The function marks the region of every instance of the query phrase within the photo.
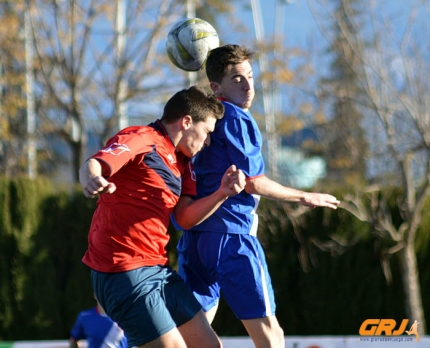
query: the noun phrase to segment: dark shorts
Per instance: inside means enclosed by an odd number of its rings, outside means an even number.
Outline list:
[[[193,231],[184,231],[177,245],[178,255],[178,273],[183,278],[193,291],[195,296],[202,306],[204,311],[208,311],[219,302],[221,290],[226,301],[238,319],[243,320],[260,318],[275,315],[276,308],[273,289],[263,249],[256,236],[245,234],[239,234]]]
[[[97,298],[109,317],[123,329],[130,347],[141,345],[156,339],[175,328],[180,326],[193,318],[201,308],[199,304],[188,287],[177,273],[169,267],[153,266],[155,267],[144,267],[131,271],[116,273],[103,273],[95,271],[91,272],[92,285]]]

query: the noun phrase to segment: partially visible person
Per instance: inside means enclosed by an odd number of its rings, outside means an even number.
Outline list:
[[[225,201],[243,190],[245,183],[244,173],[233,164],[220,177],[212,194],[198,200],[194,200],[196,193],[195,175],[191,158],[211,143],[211,136],[217,120],[223,117],[224,107],[220,101],[193,86],[175,94],[166,104],[161,119],[146,126],[127,127],[108,140],[106,146],[93,155],[80,169],[80,180],[85,196],[90,197],[100,194],[97,207],[92,220],[88,238],[89,245],[82,262],[91,269],[92,285],[98,299],[108,315],[124,330],[130,347],[161,348],[203,348],[222,347],[221,342],[209,324],[202,311],[201,307],[184,281],[169,265],[165,248],[169,240],[168,227],[172,213],[178,223],[189,228],[201,222],[215,211]]]
[[[310,207],[324,207],[336,209],[340,202],[330,194],[306,192],[286,187],[268,178],[265,174],[262,152],[262,137],[257,125],[249,110],[255,97],[253,72],[251,64],[254,53],[245,47],[236,45],[225,45],[212,50],[206,62],[206,72],[212,91],[223,102],[225,109],[225,116],[217,122],[210,146],[197,155],[194,162],[197,179],[198,198],[205,197],[213,193],[224,171],[233,163],[242,169],[246,176],[245,190],[223,203],[213,215],[192,229],[182,226],[184,231],[177,245],[178,255],[178,272],[190,287],[201,304],[210,323],[216,314],[221,292],[237,318],[241,320],[257,348],[279,348],[285,345],[284,333],[275,315],[276,308],[273,290],[264,252],[257,237],[258,221],[257,208],[261,197],[274,200],[297,203]]]
[[[96,306],[80,312],[70,332],[69,348],[79,348],[80,344],[79,341],[86,340],[88,348],[127,348],[127,341],[123,331],[119,326],[108,317],[100,304],[96,298]]]

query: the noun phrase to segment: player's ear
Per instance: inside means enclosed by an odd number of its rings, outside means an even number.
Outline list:
[[[188,130],[191,126],[193,124],[192,119],[193,118],[189,115],[187,115],[182,118],[182,126],[184,130]]]
[[[218,97],[222,96],[222,92],[220,84],[216,82],[210,82],[210,87],[214,93],[215,96]]]

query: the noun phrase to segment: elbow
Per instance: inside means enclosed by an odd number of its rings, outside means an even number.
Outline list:
[[[171,221],[176,230],[186,230],[190,229],[195,226],[186,221],[186,219],[177,217],[175,214],[172,214],[171,217]]]
[[[179,230],[189,230],[193,228],[197,225],[201,223],[205,218],[200,218],[198,221],[197,218],[187,218],[186,214],[183,218],[180,218],[176,220],[175,227]]]
[[[261,176],[250,178],[246,180],[245,191],[246,193],[251,194],[263,195],[264,193],[267,189],[272,183],[265,175],[261,175]]]
[[[182,226],[182,230],[189,230],[195,226],[196,225],[190,224],[185,224],[187,223],[180,225]]]
[[[258,192],[256,192],[255,183],[251,180],[247,180],[246,183],[244,190],[247,194],[254,194]]]
[[[179,221],[181,222],[177,222],[177,226],[176,226],[178,230],[188,230],[194,227],[196,225],[185,221]]]

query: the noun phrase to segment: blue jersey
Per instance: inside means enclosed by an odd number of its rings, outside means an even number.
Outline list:
[[[87,339],[88,348],[101,348],[114,347],[127,348],[127,341],[121,328],[107,316],[99,313],[96,307],[84,311],[79,314],[75,323],[71,330],[70,337],[76,341]]]
[[[223,119],[217,121],[215,129],[211,136],[211,144],[195,157],[194,164],[197,177],[197,198],[208,196],[218,189],[222,178],[226,170],[234,163],[238,169],[242,170],[248,179],[264,175],[264,162],[261,151],[262,145],[262,136],[256,123],[249,111],[240,108],[224,100],[225,112]],[[251,195],[243,191],[239,194],[228,198],[216,212],[191,230],[213,232],[245,234],[256,234],[258,219],[256,212],[259,200],[259,195]]]
[[[208,218],[188,232],[184,231],[177,245],[178,257],[178,273],[190,287],[206,313],[219,303],[221,292],[238,319],[245,320],[259,318],[274,315],[276,308],[273,289],[263,250],[256,235],[259,220],[256,211],[260,197],[243,192],[230,197]],[[264,163],[261,150],[262,146],[262,137],[257,125],[250,113],[228,102],[223,102],[225,109],[224,117],[217,121],[215,129],[211,136],[211,144],[196,156],[194,165],[197,178],[197,188],[198,198],[209,195],[219,188],[222,177],[227,169],[234,164],[245,173],[248,180],[264,175]],[[241,281],[232,281],[239,273]]]

